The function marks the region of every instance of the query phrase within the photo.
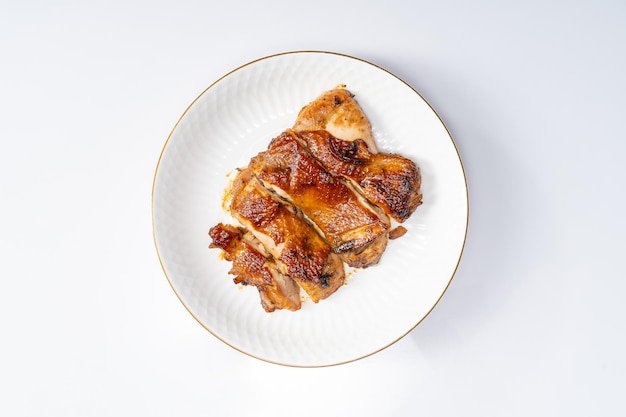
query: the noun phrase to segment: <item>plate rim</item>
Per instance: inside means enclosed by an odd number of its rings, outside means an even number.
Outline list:
[[[421,324],[431,313],[440,302],[455,277],[463,256],[468,236],[470,216],[470,204],[468,183],[465,168],[457,145],[450,131],[439,114],[428,101],[415,88],[391,71],[372,62],[346,53],[321,50],[294,50],[271,54],[254,59],[236,67],[216,79],[197,95],[183,111],[170,131],[158,157],[153,177],[151,195],[151,221],[153,242],[155,246],[157,257],[162,270],[174,294],[189,313],[203,328],[220,341],[226,345],[245,355],[264,362],[287,367],[298,368],[320,368],[336,366],[358,361],[374,355],[390,347],[405,337]],[[183,300],[173,284],[164,264],[157,240],[155,220],[155,191],[157,179],[163,156],[174,133],[192,107],[214,86],[231,75],[256,63],[274,58],[299,54],[326,54],[354,60],[374,67],[390,75],[402,83],[421,98],[437,118],[446,132],[456,154],[460,167],[463,180],[463,187],[465,191],[465,203],[466,207],[464,233],[457,260],[451,275],[441,293],[432,306],[412,327],[392,341],[369,353],[350,359],[331,363],[316,365],[306,365],[287,363],[261,357],[236,346],[223,339],[206,325],[202,321]]]

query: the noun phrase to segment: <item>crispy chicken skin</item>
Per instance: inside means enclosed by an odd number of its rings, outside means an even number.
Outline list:
[[[267,313],[278,309],[297,310],[301,308],[300,289],[304,290],[315,303],[330,296],[345,282],[344,262],[355,268],[364,268],[378,263],[389,241],[401,237],[407,230],[403,226],[391,227],[391,219],[401,223],[409,218],[422,202],[420,170],[412,161],[398,154],[379,152],[373,134],[371,124],[351,92],[341,85],[325,92],[301,109],[293,126],[273,139],[266,150],[252,158],[248,166],[239,170],[223,202],[238,226],[218,224],[208,232],[212,239],[210,247],[223,249],[225,259],[232,262],[230,274],[235,275],[234,282],[257,287],[262,305]]]
[[[252,235],[244,229],[230,225],[220,223],[210,229],[209,234],[212,240],[209,248],[219,248],[223,250],[225,259],[232,262],[232,267],[229,273],[235,275],[234,282],[257,287],[261,300],[261,304],[266,312],[272,312],[278,309],[296,310],[301,309],[300,288],[293,280],[280,272],[274,260],[265,253],[264,249]]]
[[[390,216],[400,222],[405,221],[422,202],[421,185],[421,176],[418,168],[414,162],[398,154],[384,153],[372,153],[363,140],[345,141],[337,138],[325,131],[298,132],[298,137],[304,142],[309,150],[329,173],[346,178],[373,203],[381,208]]]
[[[352,94],[342,86],[324,93],[300,110],[293,129],[306,144],[309,150],[322,164],[330,174],[342,176],[351,181],[355,188],[394,219],[400,222],[405,221],[422,202],[420,173],[416,165],[408,159],[396,154],[379,154],[372,132],[371,124]]]
[[[261,182],[268,188],[297,207],[309,219],[316,225],[333,250],[350,266],[362,268],[372,265],[378,262],[386,246],[388,239],[387,233],[390,225],[388,216],[365,201],[351,188],[346,185],[343,178],[329,174],[298,139],[292,131],[286,131],[272,140],[267,150],[253,158],[249,166]]]
[[[326,298],[336,291],[344,283],[345,275],[342,259],[334,253],[326,242],[306,220],[291,206],[281,201],[261,184],[249,167],[239,172],[233,183],[231,195],[230,210],[232,216],[255,236],[272,256],[282,273],[295,280],[315,303]]]
[[[354,98],[353,94],[345,88],[338,88],[325,92],[300,110],[292,130],[299,131],[307,131],[324,130],[336,137],[348,141],[359,139],[363,140],[372,153],[378,152],[372,131],[371,124],[358,103]]]

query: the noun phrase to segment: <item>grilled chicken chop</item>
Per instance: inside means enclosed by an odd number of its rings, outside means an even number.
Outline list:
[[[246,229],[220,223],[210,229],[209,234],[212,239],[210,248],[219,248],[223,250],[225,259],[232,262],[232,267],[229,273],[235,275],[234,282],[253,286],[257,288],[261,299],[261,303],[265,311],[271,312],[277,309],[286,309],[294,311],[301,308],[300,287],[290,278],[281,273],[272,257],[267,254],[261,244]]]
[[[373,203],[378,206],[394,219],[400,222],[405,221],[422,202],[420,173],[416,165],[408,159],[396,154],[386,154],[378,152],[371,129],[371,124],[352,94],[344,88],[337,88],[324,93],[301,110],[293,127],[310,151],[322,164],[329,173],[345,177]]]
[[[391,217],[400,222],[405,221],[422,202],[421,185],[421,176],[418,168],[414,162],[398,154],[370,152],[367,146],[363,140],[345,141],[337,138],[325,131],[311,131],[307,132],[298,132],[298,136],[329,173],[346,178],[373,203],[380,207]]]
[[[337,88],[324,93],[306,106],[302,108],[297,117],[293,130],[298,131],[309,131],[324,130],[336,137],[348,141],[359,139],[363,140],[372,153],[378,152],[372,131],[371,124],[352,94],[344,88]]]
[[[384,212],[373,206],[346,185],[343,178],[329,174],[322,166],[307,150],[292,131],[286,131],[272,140],[267,150],[259,154],[251,160],[249,167],[266,187],[299,208],[319,229],[334,251],[350,266],[363,268],[377,263],[386,247],[390,220]]]
[[[305,219],[291,206],[282,202],[262,185],[249,167],[239,172],[233,183],[231,194],[230,211],[233,217],[259,240],[276,261],[280,271],[296,281],[314,302],[327,298],[344,283],[345,276],[342,259],[332,251],[330,247]]]
[[[251,160],[250,165],[239,172],[232,185],[227,205],[231,214],[242,227],[219,224],[211,229],[212,246],[224,250],[226,259],[234,263],[230,273],[236,276],[234,282],[252,285],[258,289],[264,309],[269,312],[278,309],[296,310],[300,308],[299,286],[316,302],[328,297],[345,282],[343,261],[354,267],[365,267],[377,263],[389,240],[399,237],[407,230],[401,226],[390,231],[390,217],[399,222],[405,221],[421,203],[421,176],[418,168],[412,161],[397,154],[378,153],[370,122],[352,94],[342,86],[322,94],[300,111],[293,128],[274,138],[267,150]]]

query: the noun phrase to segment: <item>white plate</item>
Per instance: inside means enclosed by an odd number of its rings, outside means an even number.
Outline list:
[[[465,176],[457,149],[445,126],[435,112],[415,90],[391,73],[363,60],[334,53],[305,51],[269,56],[244,65],[213,83],[186,110],[172,131],[161,154],[154,179],[152,209],[155,244],[164,271],[174,291],[187,309],[212,334],[235,349],[265,361],[294,366],[325,366],[353,361],[379,351],[403,337],[425,318],[446,290],[459,263],[465,241],[468,219],[468,200]],[[299,110],[320,94],[339,84],[346,84],[369,117],[380,151],[399,153],[414,160],[421,168],[423,203],[404,225],[409,233],[391,242],[378,265],[349,274],[348,283],[329,298],[316,304],[308,300],[298,312],[279,311],[269,314],[262,309],[257,291],[253,287],[238,288],[228,273],[230,263],[220,259],[219,250],[209,248],[208,229],[219,221],[230,221],[221,205],[228,174],[238,167],[247,165],[250,158],[266,148],[272,138],[292,125]]]

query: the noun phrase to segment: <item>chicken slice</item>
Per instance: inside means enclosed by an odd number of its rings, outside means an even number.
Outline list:
[[[223,250],[225,259],[232,262],[232,268],[228,273],[235,275],[234,282],[257,287],[264,311],[272,312],[278,309],[287,309],[293,311],[301,309],[300,287],[290,278],[280,272],[275,262],[265,251],[258,241],[248,232],[244,229],[230,225],[220,223],[210,229],[209,234],[212,239],[210,248],[219,248]]]
[[[405,221],[422,202],[421,185],[421,177],[419,169],[413,161],[398,154],[386,153],[372,153],[363,140],[346,141],[337,138],[328,131],[298,131],[298,136],[306,145],[309,150],[329,173],[346,178],[370,201],[381,208],[390,216],[399,222]]]
[[[337,88],[326,92],[300,110],[293,128],[296,132],[323,130],[330,132],[334,136],[350,142],[360,138],[365,142],[371,153],[377,153],[378,151],[372,132],[371,124],[351,92],[344,88]]]
[[[385,249],[388,241],[387,233],[390,226],[390,220],[386,214],[366,201],[346,185],[343,178],[329,174],[298,139],[292,131],[286,131],[272,140],[267,150],[252,159],[249,166],[263,185],[294,205],[310,220],[316,225],[333,250],[350,266],[363,268],[377,263]]]
[[[257,238],[276,261],[277,266],[281,272],[296,281],[314,302],[327,298],[344,283],[345,275],[342,260],[316,231],[293,207],[281,201],[261,184],[249,167],[239,172],[233,183],[231,194],[230,209],[231,215]]]

